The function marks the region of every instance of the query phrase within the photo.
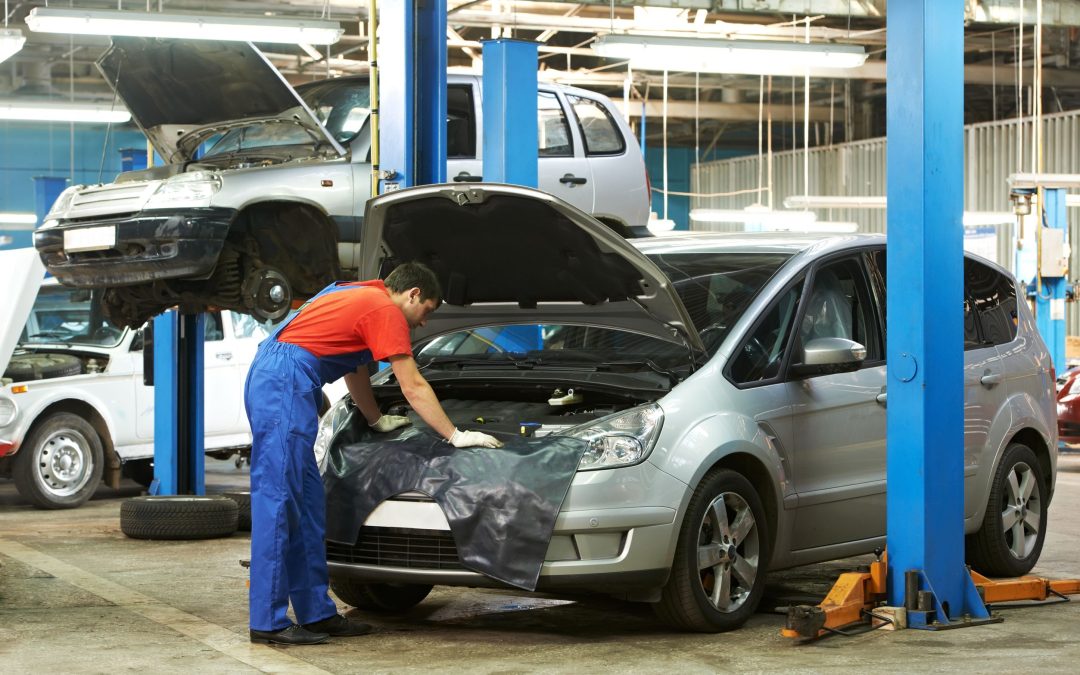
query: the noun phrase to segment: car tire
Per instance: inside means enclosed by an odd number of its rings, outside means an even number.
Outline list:
[[[346,578],[331,580],[330,586],[337,597],[350,606],[363,610],[385,613],[397,613],[407,611],[422,602],[432,590],[432,585],[411,584],[365,583]]]
[[[55,413],[38,420],[21,445],[13,460],[12,475],[17,489],[21,496],[38,508],[49,509],[75,508],[85,503],[95,492],[100,482],[103,468],[103,451],[101,439],[88,421],[72,413]]]
[[[207,539],[231,536],[237,530],[237,506],[235,502],[225,497],[191,496],[144,496],[128,499],[121,504],[120,523],[122,532],[129,537],[139,539],[164,540],[184,540]]]
[[[251,495],[250,491],[238,491],[236,492],[227,492],[223,495],[232,500],[237,504],[238,513],[237,524],[237,530],[251,532]]]
[[[3,377],[17,382],[47,379],[78,375],[82,372],[82,362],[78,357],[68,354],[27,354],[12,357],[4,372]]]
[[[706,475],[691,497],[680,531],[670,578],[662,590],[660,601],[653,605],[655,613],[668,624],[683,630],[699,632],[722,632],[737,628],[747,621],[759,604],[765,586],[765,575],[770,557],[770,539],[764,510],[758,492],[745,477],[733,470],[719,469]],[[698,561],[707,556],[712,564],[702,568]],[[718,575],[726,584],[716,585]]]
[[[1033,568],[1040,556],[1046,533],[1049,491],[1041,467],[1033,451],[1023,443],[1012,443],[1007,448],[996,469],[982,525],[978,531],[968,537],[966,541],[967,562],[979,573],[992,577],[1014,577],[1026,574]]]

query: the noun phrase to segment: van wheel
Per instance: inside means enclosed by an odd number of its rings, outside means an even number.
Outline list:
[[[992,577],[1012,577],[1024,575],[1032,569],[1040,556],[1045,537],[1048,512],[1048,492],[1045,480],[1034,452],[1024,444],[1012,443],[1006,450],[996,470],[982,526],[978,531],[967,538],[967,561],[977,572]]]
[[[120,518],[121,531],[130,538],[158,540],[185,540],[206,539],[230,536],[237,530],[237,507],[235,502],[225,497],[193,496],[147,496],[131,498],[121,503]]]
[[[752,615],[761,599],[769,556],[769,539],[763,507],[755,489],[747,479],[734,471],[724,469],[712,472],[705,477],[692,496],[681,528],[670,578],[662,591],[661,600],[652,606],[662,620],[680,629],[699,632],[721,632],[738,628]]]
[[[22,497],[38,508],[51,509],[75,508],[86,502],[97,489],[103,471],[103,453],[101,440],[94,428],[84,419],[72,413],[55,413],[38,421],[19,449],[14,458],[12,472],[16,487]]]
[[[332,579],[330,583],[331,590],[345,603],[362,610],[387,613],[403,612],[417,605],[425,599],[433,588],[431,585],[411,584],[365,583],[346,578]]]

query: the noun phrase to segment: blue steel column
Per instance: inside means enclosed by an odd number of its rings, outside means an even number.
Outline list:
[[[517,184],[535,188],[538,184],[537,70],[537,43],[510,39],[498,39],[483,42],[483,175],[486,182]]]
[[[887,518],[889,604],[905,605],[905,573],[912,572],[919,576],[919,590],[932,593],[934,613],[909,612],[909,626],[919,628],[936,619],[941,625],[966,614],[976,618],[988,617],[965,568],[963,518],[963,342],[962,309],[963,268],[962,227],[963,164],[963,0],[904,0],[887,4],[887,80],[888,300]]]
[[[174,309],[154,318],[154,480],[150,492],[154,494],[205,494],[204,467],[204,314],[181,314]]]
[[[446,0],[384,0],[380,10],[379,75],[380,101],[380,166],[385,171],[393,171],[397,175],[380,182],[382,192],[420,184],[445,182],[446,164]]]
[[[1045,277],[1041,278],[1041,288],[1036,298],[1036,321],[1039,332],[1050,351],[1057,372],[1063,372],[1066,368],[1066,340],[1065,313],[1066,279],[1062,277]],[[1044,188],[1042,192],[1045,203],[1046,229],[1067,229],[1066,202],[1066,190],[1058,188]]]

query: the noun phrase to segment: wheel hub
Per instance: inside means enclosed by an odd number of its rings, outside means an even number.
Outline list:
[[[39,483],[45,490],[56,496],[69,496],[78,492],[88,481],[90,474],[88,458],[88,443],[81,435],[73,431],[67,430],[57,432],[48,437],[37,449],[36,476]]]

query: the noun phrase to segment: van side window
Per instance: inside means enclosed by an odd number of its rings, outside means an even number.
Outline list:
[[[472,87],[467,85],[450,85],[447,91],[447,158],[452,159],[470,159],[476,157],[476,131],[475,108],[473,97]]]
[[[763,319],[732,357],[732,364],[729,370],[729,377],[737,384],[752,384],[760,381],[772,379],[778,375],[783,364],[786,347],[791,342],[789,338],[802,294],[803,284],[801,279],[797,284],[783,294],[764,315]]]
[[[578,120],[585,146],[586,154],[591,155],[609,155],[622,153],[625,149],[623,138],[610,114],[598,101],[578,96],[571,96],[567,97],[571,103]]]
[[[538,95],[538,145],[540,157],[564,157],[573,156],[573,148],[570,131],[565,112],[555,93],[540,91]]]
[[[965,293],[970,298],[982,330],[985,344],[1004,345],[1015,339],[1017,332],[1017,304],[1014,280],[974,260],[965,257]],[[967,316],[965,316],[965,344],[967,344]]]
[[[224,335],[222,317],[220,312],[209,312],[205,314],[204,323],[204,341],[208,342],[213,341],[220,341],[224,339]]]

